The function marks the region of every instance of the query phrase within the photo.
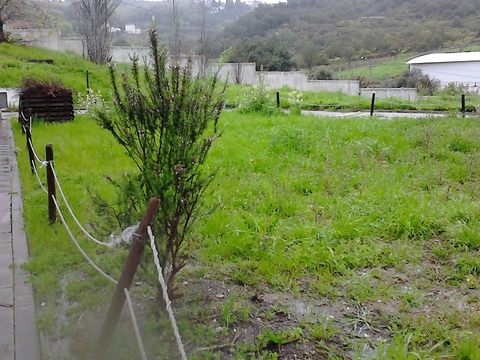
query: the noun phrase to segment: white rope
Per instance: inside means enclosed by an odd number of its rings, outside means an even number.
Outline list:
[[[106,243],[98,240],[88,233],[81,224],[76,217],[68,202],[67,201],[56,174],[53,166],[51,166],[52,172],[58,188],[64,202],[72,217],[76,223],[87,237],[88,238],[98,244],[101,245],[109,247],[113,247],[115,243]]]
[[[155,245],[154,237],[151,230],[151,226],[148,226],[147,231],[150,238],[150,243],[154,256],[154,261],[157,268],[158,274],[158,279],[161,285],[162,289],[163,297],[166,304],[166,309],[168,313],[174,332],[176,340],[182,360],[187,360],[187,357],[185,351],[175,318],[173,311],[171,307],[171,302],[168,296],[167,288],[158,256],[158,251]]]
[[[134,225],[126,228],[122,231],[120,235],[115,235],[114,233],[110,234],[110,241],[113,247],[114,246],[119,245],[123,243],[128,244],[132,244],[133,240],[133,236],[136,235],[136,231],[140,223],[138,223]]]
[[[27,122],[27,120],[24,114],[23,115],[23,111],[20,111],[20,113],[24,121]]]
[[[38,156],[36,152],[32,142],[30,138],[28,140],[30,147],[31,148],[35,158],[41,165],[42,167],[47,165],[48,163],[48,161],[41,160]]]
[[[24,123],[28,122],[30,130],[31,130],[32,126],[32,121],[33,117],[31,115],[28,121],[27,119],[23,113],[23,111],[20,111],[20,113],[23,119],[22,123],[23,131],[26,132],[26,126],[25,128]]]
[[[147,360],[147,358],[144,346],[141,337],[137,321],[135,315],[132,303],[129,292],[127,288],[124,288],[124,290],[126,297],[132,320],[134,326],[135,334],[137,338],[137,340],[142,356],[142,360]]]
[[[73,235],[66,222],[64,218],[56,200],[54,196],[52,194],[52,198],[61,220],[65,227],[72,240],[75,244],[86,260],[102,275],[107,279],[113,283],[117,285],[118,281],[114,279],[97,266],[88,256],[80,246]]]
[[[33,169],[40,186],[45,193],[48,193],[48,191],[43,184],[39,176],[37,170],[35,165],[34,167],[34,163],[32,160],[32,167]]]

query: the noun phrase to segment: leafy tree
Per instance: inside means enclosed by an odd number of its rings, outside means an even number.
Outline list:
[[[121,36],[112,42],[112,46],[127,46],[125,47],[131,46],[131,45],[127,39],[125,37]]]
[[[420,95],[424,95],[426,96],[433,95],[440,86],[440,84],[438,80],[431,79],[428,75],[422,73],[422,71],[417,69],[412,70],[407,70],[402,73],[402,75],[395,79],[391,87],[395,87],[402,88],[402,87],[409,88],[416,88]]]
[[[4,26],[5,22],[13,20],[25,20],[29,8],[32,4],[27,0],[0,0],[0,43],[6,42],[8,39],[6,35],[4,30]]]
[[[314,70],[309,73],[309,77],[314,80],[333,80],[333,76],[331,72],[326,69],[322,67],[321,67]]]
[[[312,44],[308,44],[310,45],[306,45],[301,51],[301,53],[303,60],[304,64],[309,71],[313,66],[318,65],[318,49]]]
[[[174,284],[175,275],[185,266],[185,252],[192,239],[188,237],[192,223],[196,216],[200,199],[213,178],[212,174],[206,174],[203,165],[214,142],[219,136],[217,125],[223,103],[225,87],[219,87],[217,74],[204,78],[193,76],[191,59],[182,67],[177,61],[168,67],[167,52],[159,48],[157,31],[152,29],[149,33],[151,60],[145,64],[142,77],[137,57],[132,60],[131,75],[123,74],[120,85],[114,67],[111,67],[111,81],[113,86],[114,110],[110,113],[103,111],[98,113],[98,121],[124,148],[139,170],[135,173],[127,175],[115,184],[118,191],[118,206],[108,206],[102,201],[97,201],[110,218],[116,219],[123,228],[138,221],[151,198],[157,196],[160,200],[160,208],[153,226],[161,263],[171,299],[178,297]]]
[[[239,43],[236,45],[231,47],[222,53],[221,58],[225,61],[233,63],[251,62],[255,62],[257,70],[272,71],[290,71],[293,65],[290,54],[287,49],[280,44],[276,39],[270,39],[263,42],[255,41]]]

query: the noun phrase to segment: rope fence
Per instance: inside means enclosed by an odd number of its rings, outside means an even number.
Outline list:
[[[89,239],[100,245],[109,247],[113,247],[113,242],[107,243],[101,241],[92,236],[82,225],[77,218],[74,213],[69,204],[63,191],[55,171],[53,167],[52,166],[52,170],[56,185],[60,193],[64,203],[75,222],[79,227],[88,239]]]
[[[166,305],[166,309],[171,323],[173,328],[175,337],[179,351],[181,355],[182,360],[187,360],[187,358],[184,347],[178,328],[175,317],[173,311],[171,307],[171,302],[169,298],[167,289],[167,285],[163,276],[163,271],[159,261],[159,256],[158,251],[155,244],[155,240],[150,226],[148,226],[147,230],[150,240],[150,244],[154,257],[154,261],[157,268],[158,278],[160,284],[162,288],[162,294]]]
[[[40,178],[37,170],[36,167],[32,167],[34,168],[34,174],[35,174],[38,181],[39,185],[44,192],[48,194],[48,191],[43,184],[41,179]]]
[[[31,159],[32,171],[35,175],[41,189],[48,194],[49,201],[51,200],[60,219],[70,238],[84,258],[97,272],[110,282],[118,286],[119,282],[106,272],[91,259],[81,246],[66,221],[56,197],[55,192],[53,194],[44,186],[37,169],[34,165],[36,161],[41,165],[40,168],[47,168],[47,183],[48,181],[48,171],[51,171],[55,186],[60,193],[63,203],[76,224],[87,238],[97,244],[111,248],[115,246],[115,242],[113,238],[110,242],[103,242],[97,239],[88,232],[80,222],[68,202],[61,184],[53,165],[53,155],[49,157],[48,152],[48,146],[53,153],[51,145],[47,145],[47,160],[42,160],[39,156],[33,145],[33,141],[28,137],[27,144],[33,155],[33,159]],[[129,291],[129,286],[122,289],[129,312],[142,360],[147,360],[146,351],[141,336],[140,331]],[[164,288],[164,296],[166,296],[167,307],[177,341],[181,346],[180,351],[183,359],[187,359],[183,346],[175,319],[171,307],[171,303],[166,292],[166,286],[162,276]],[[22,126],[27,136],[31,135],[29,126]],[[131,232],[133,236],[141,236],[137,231],[139,224]],[[153,236],[148,226],[148,235]],[[156,260],[158,263],[158,252],[156,252]],[[22,112],[22,117],[27,121]]]
[[[96,243],[104,246],[111,247],[113,243],[104,243],[94,237],[84,228],[75,215],[67,200],[59,181],[53,166],[53,160],[49,161],[44,161],[39,158],[33,146],[33,142],[29,138],[28,143],[37,161],[41,163],[42,167],[47,166],[51,169],[56,185],[61,195],[63,201],[73,219],[88,239],[92,240]],[[117,284],[117,281],[107,274],[94,263],[88,256],[81,247],[67,224],[55,196],[51,194],[49,194],[49,198],[51,198],[60,217],[62,222],[74,243],[85,258],[99,273],[113,283]],[[34,168],[34,174],[35,174],[40,186],[44,192],[49,193],[43,184],[35,166]]]
[[[134,311],[129,291],[126,287],[124,290],[126,298],[132,321],[134,328],[135,333],[140,350],[142,356],[142,360],[147,360],[147,358],[145,350],[142,339],[140,333],[138,325]]]
[[[117,285],[118,281],[114,279],[94,263],[81,247],[73,234],[70,229],[65,220],[58,204],[55,198],[56,197],[52,197],[61,220],[72,240],[80,252],[93,268],[108,280],[113,283]]]
[[[36,161],[41,164],[42,167],[47,165],[48,162],[44,160],[41,160],[37,154],[33,145],[31,138],[27,138],[29,139],[27,140],[31,148]]]

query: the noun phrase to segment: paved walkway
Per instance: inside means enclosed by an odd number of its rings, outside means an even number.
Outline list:
[[[41,358],[38,336],[35,321],[35,306],[32,286],[25,283],[28,275],[21,267],[28,259],[28,248],[26,236],[23,229],[24,223],[22,212],[22,203],[21,188],[18,173],[18,166],[14,150],[15,146],[10,124],[10,116],[4,114],[0,122],[0,360],[37,360]]]
[[[388,112],[376,111],[373,116],[384,119],[403,118],[411,118],[416,119],[432,117],[432,116],[441,117],[445,116],[444,113],[440,114],[417,112]],[[337,118],[367,117],[370,117],[370,111],[357,111],[353,112],[333,111],[312,111],[306,110],[301,112],[304,114],[312,114],[317,116],[321,116]]]
[[[442,117],[451,116],[451,114],[444,112],[423,112],[419,111],[415,112],[402,111],[404,112],[388,111],[375,111],[374,114],[375,117],[388,120],[391,119],[400,118],[421,119],[433,117]],[[302,110],[302,114],[310,114],[323,117],[342,118],[370,117],[370,111],[357,111],[353,112],[333,111],[318,111]],[[474,117],[479,116],[475,113],[467,113],[464,117]],[[456,115],[457,117],[461,117],[462,115],[459,111]]]

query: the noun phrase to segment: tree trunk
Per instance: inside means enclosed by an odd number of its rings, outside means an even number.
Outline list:
[[[4,31],[3,24],[4,26],[4,23],[2,19],[0,17],[0,43],[3,43],[7,41]]]

